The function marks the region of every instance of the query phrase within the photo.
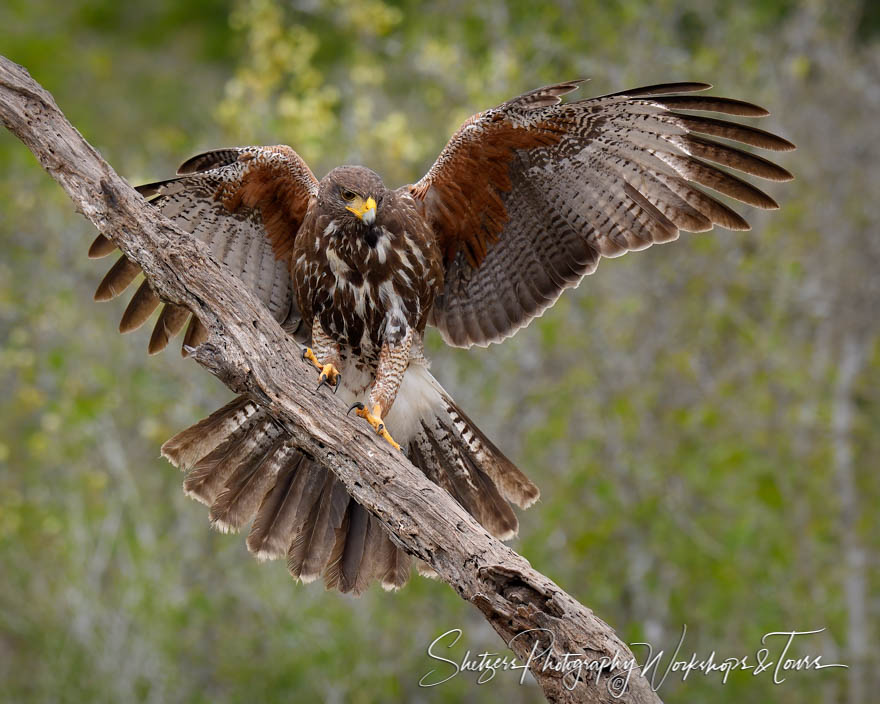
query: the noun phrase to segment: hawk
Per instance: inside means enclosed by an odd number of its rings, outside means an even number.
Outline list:
[[[485,346],[513,335],[596,269],[599,260],[677,239],[680,231],[702,232],[716,225],[733,230],[750,229],[743,217],[699,186],[759,208],[778,208],[773,199],[728,169],[775,181],[793,178],[787,170],[732,143],[780,151],[794,149],[789,141],[754,127],[700,114],[706,112],[748,117],[766,116],[766,110],[747,102],[698,94],[712,86],[690,82],[655,85],[584,100],[562,101],[582,81],[571,81],[537,89],[467,119],[419,182],[390,190],[376,173],[362,166],[341,166],[318,181],[304,161],[288,146],[227,148],[195,156],[181,165],[176,178],[142,186],[137,190],[181,228],[201,240],[255,292],[315,367],[321,385],[333,391],[498,538],[512,538],[519,525],[510,504],[526,508],[538,499],[539,489],[478,429],[429,372],[422,345],[426,325],[436,326],[446,343],[458,347]],[[232,532],[251,524],[246,545],[260,559],[286,558],[292,576],[307,583],[322,576],[327,587],[360,594],[374,579],[390,590],[406,584],[411,558],[392,542],[379,521],[353,500],[336,477],[295,446],[289,436],[254,402],[243,395],[162,445],[163,455],[186,472],[185,493],[208,505],[213,527]],[[183,345],[184,355],[206,339],[206,330],[187,309],[165,304],[149,341],[149,353],[161,351],[189,320]],[[161,303],[146,280],[133,295],[119,326],[123,333],[139,328]],[[99,285],[95,297],[103,301],[119,294],[139,275],[139,266],[122,256]],[[91,257],[108,256],[115,247],[101,235],[90,248]]]

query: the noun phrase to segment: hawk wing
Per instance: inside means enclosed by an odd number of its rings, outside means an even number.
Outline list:
[[[265,303],[276,319],[292,332],[298,327],[299,319],[289,276],[289,255],[311,199],[317,191],[317,181],[305,162],[288,146],[234,148],[217,150],[193,157],[179,168],[177,178],[141,186],[136,189],[180,228],[208,244],[214,256],[225,263]],[[156,322],[149,345],[150,355],[161,351],[191,318],[184,340],[184,348],[198,346],[205,338],[206,332],[199,321],[186,308],[166,303]],[[119,323],[123,333],[138,329],[161,303],[145,279],[133,296]],[[140,267],[122,255],[104,278],[95,293],[95,300],[108,300],[121,294],[141,272]],[[111,254],[115,248],[111,241],[99,234],[89,251],[89,256],[95,258]]]
[[[452,138],[423,179],[405,188],[422,203],[445,257],[446,277],[443,291],[437,297],[429,320],[451,345],[466,347],[498,342],[510,336],[555,302],[561,292],[594,271],[601,256],[612,257],[676,239],[680,230],[695,232],[710,230],[716,224],[732,230],[750,229],[748,223],[732,209],[696,186],[701,185],[764,210],[778,207],[773,199],[745,181],[707,161],[777,182],[792,179],[791,173],[769,161],[706,135],[771,150],[791,150],[795,145],[779,137],[743,124],[678,111],[705,111],[751,117],[767,116],[768,111],[748,103],[724,98],[686,95],[712,87],[702,83],[678,83],[650,86],[576,102],[562,103],[559,97],[577,88],[580,80],[538,89],[469,119]]]

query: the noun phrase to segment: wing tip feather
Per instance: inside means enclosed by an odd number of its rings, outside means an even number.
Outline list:
[[[112,253],[116,249],[116,245],[102,234],[99,234],[93,242],[88,251],[88,257],[91,259],[97,259],[105,257]]]
[[[680,81],[643,86],[611,94],[611,96],[625,96],[636,97],[665,95],[679,93],[702,92],[710,89],[714,86],[710,83],[695,81]]]

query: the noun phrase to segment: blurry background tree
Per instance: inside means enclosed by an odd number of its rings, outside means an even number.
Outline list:
[[[799,180],[774,190],[783,210],[754,217],[752,233],[713,232],[609,263],[511,342],[487,350],[453,351],[431,337],[435,374],[543,489],[543,501],[524,515],[516,549],[616,627],[625,640],[646,640],[672,651],[686,622],[685,654],[753,655],[765,631],[828,628],[793,650],[849,664],[850,669],[791,674],[777,687],[769,676],[669,677],[660,692],[666,701],[863,702],[880,688],[878,641],[880,454],[880,197],[880,12],[872,1],[686,1],[451,3],[245,0],[134,3],[9,0],[0,5],[1,52],[29,68],[80,130],[132,184],[165,177],[185,156],[216,145],[289,143],[307,159],[319,176],[336,163],[366,163],[395,185],[419,178],[463,118],[534,86],[589,75],[584,96],[669,79],[709,80],[725,94],[759,102],[775,113],[761,125],[794,140],[800,150],[781,159]],[[506,672],[481,687],[464,674],[434,689],[419,689],[418,679],[436,664],[425,655],[426,644],[451,627],[466,631],[450,658],[499,648],[495,635],[446,585],[417,578],[398,595],[374,590],[359,601],[292,584],[282,564],[260,565],[248,557],[242,539],[209,532],[204,507],[183,498],[175,471],[157,457],[159,443],[230,396],[219,382],[174,354],[146,358],[147,327],[126,340],[114,329],[125,301],[99,307],[89,301],[105,266],[84,258],[94,233],[19,142],[0,132],[0,616],[0,701],[538,702],[539,691]]]

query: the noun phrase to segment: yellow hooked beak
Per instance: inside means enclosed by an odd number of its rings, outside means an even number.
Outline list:
[[[377,203],[371,196],[365,200],[360,197],[357,197],[351,201],[352,205],[345,208],[353,213],[363,222],[368,225],[372,225],[375,221]]]

